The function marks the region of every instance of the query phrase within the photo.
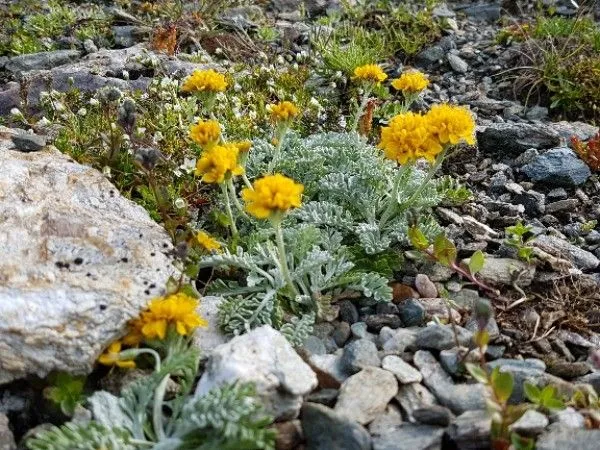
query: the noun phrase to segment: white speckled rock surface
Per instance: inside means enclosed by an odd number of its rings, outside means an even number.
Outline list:
[[[126,322],[140,311],[152,297],[162,294],[167,278],[176,271],[167,253],[171,250],[170,239],[164,230],[151,220],[143,208],[122,197],[111,183],[98,171],[74,162],[52,147],[38,152],[24,153],[14,150],[10,136],[13,131],[0,126],[0,384],[31,374],[42,376],[53,370],[83,373],[89,371],[104,347],[124,332]]]

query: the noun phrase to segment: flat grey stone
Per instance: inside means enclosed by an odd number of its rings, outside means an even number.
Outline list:
[[[398,384],[394,375],[389,372],[379,368],[371,367],[367,367],[360,372],[350,377],[342,384],[337,402],[334,409],[338,414],[349,419],[364,425],[370,423],[379,415],[384,412],[386,407],[390,401],[398,392]]]
[[[343,351],[342,362],[351,373],[355,373],[367,367],[381,367],[381,361],[378,354],[376,345],[372,341],[365,339],[359,339],[348,344]]]
[[[77,50],[54,50],[56,51],[43,52],[26,54],[15,56],[9,59],[5,65],[5,69],[14,73],[23,72],[31,70],[50,69],[68,63],[77,59],[82,54]]]
[[[416,410],[428,407],[437,404],[437,400],[433,394],[425,387],[418,383],[410,383],[412,384],[401,385],[395,399],[401,406],[407,418],[411,422],[416,422],[416,419],[413,414]]]
[[[571,261],[576,268],[583,270],[590,270],[594,269],[600,265],[600,259],[599,259],[591,253],[576,246],[567,241],[557,237],[548,235],[539,235],[532,241],[533,245],[550,254]]]
[[[447,433],[449,440],[455,444],[456,448],[463,450],[487,450],[491,448],[490,438],[491,420],[487,411],[483,410],[473,410],[467,411],[457,417],[448,429]]]
[[[422,376],[420,372],[409,364],[407,363],[399,357],[394,355],[388,355],[383,358],[382,363],[382,368],[393,373],[401,384],[418,383],[422,381]]]
[[[455,337],[454,330],[451,325],[441,325],[435,324],[420,329],[416,336],[415,346],[420,349],[431,349],[440,351],[454,347],[457,339],[461,346],[469,346],[472,336],[471,332],[459,326],[455,326],[457,333],[457,337]]]
[[[12,141],[16,149],[23,152],[33,152],[41,150],[46,146],[46,137],[29,133],[17,133],[12,135]]]
[[[522,172],[533,181],[545,183],[552,186],[572,187],[580,185],[586,182],[591,175],[591,171],[588,165],[584,162],[570,149],[566,148],[555,148],[543,153],[536,157],[528,164],[521,168]]]
[[[600,439],[600,430],[596,429],[587,430],[583,429],[563,428],[556,428],[541,435],[536,442],[536,450],[563,450],[567,449],[588,450],[597,450]]]
[[[523,436],[528,436],[532,437],[541,434],[548,425],[550,420],[544,414],[532,409],[526,411],[520,418],[509,426],[509,430]]]

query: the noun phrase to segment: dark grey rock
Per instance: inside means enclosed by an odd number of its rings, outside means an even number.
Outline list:
[[[591,366],[586,362],[583,361],[579,362],[570,362],[560,361],[555,363],[548,366],[547,372],[553,375],[569,380],[576,378],[581,377],[591,372],[592,370]]]
[[[434,45],[423,50],[415,56],[415,62],[416,65],[425,69],[430,69],[436,66],[438,66],[445,56],[446,53],[442,47]]]
[[[143,37],[148,35],[151,31],[151,28],[147,27],[138,26],[132,25],[124,25],[122,26],[113,26],[112,30],[114,38],[115,46],[123,48],[132,47],[142,40]]]
[[[454,347],[456,343],[457,338],[460,346],[469,346],[472,336],[471,332],[459,326],[453,327],[450,325],[441,325],[435,324],[423,328],[418,331],[416,337],[415,346],[420,349],[431,349],[440,351]],[[455,328],[457,332],[457,337],[455,337],[454,330]]]
[[[541,106],[535,105],[528,110],[525,115],[527,119],[535,121],[536,120],[542,120],[547,118],[549,113],[549,111],[547,107],[543,107]]]
[[[50,69],[59,66],[69,63],[77,59],[82,54],[77,50],[56,50],[54,51],[44,52],[25,54],[13,57],[5,64],[5,69],[14,73],[24,72],[32,70]]]
[[[538,182],[542,182],[554,186],[558,186],[569,187],[581,185],[592,175],[589,166],[584,162],[570,149],[566,147],[562,148],[554,148],[536,157],[528,164],[522,167],[522,172],[532,180]]]
[[[523,123],[495,123],[477,131],[478,148],[485,154],[491,154],[500,155],[506,158],[516,157],[530,149],[544,149],[556,147],[561,143],[559,134],[548,126],[542,125],[535,125]]]
[[[333,338],[338,347],[343,347],[346,342],[347,342],[351,335],[351,330],[350,325],[346,322],[341,322],[337,324],[335,329],[331,337]]]
[[[531,216],[535,216],[540,215],[545,213],[546,209],[545,199],[545,195],[536,191],[530,190],[521,194],[515,195],[512,200],[512,204],[522,204],[524,207],[527,214]]]
[[[442,439],[444,432],[443,428],[424,425],[404,424],[393,432],[382,435],[373,436],[373,450],[398,450],[403,448],[413,450],[433,450],[441,448]]]
[[[473,410],[465,412],[458,417],[454,421],[447,431],[447,435],[449,439],[458,449],[465,450],[487,450],[491,448],[490,438],[491,420],[488,413],[484,410]]]
[[[577,122],[561,121],[552,123],[549,125],[556,131],[557,131],[563,140],[568,143],[571,139],[574,136],[583,141],[587,141],[596,135],[599,131],[599,127],[583,122]]]
[[[338,390],[331,388],[325,388],[314,392],[310,394],[306,397],[306,402],[318,403],[330,407],[334,406],[338,396]]]
[[[16,444],[14,440],[13,434],[9,427],[9,421],[6,415],[0,412],[0,450],[16,450],[17,448]]]
[[[388,353],[401,354],[408,348],[413,348],[416,341],[416,336],[418,329],[401,328],[397,329],[392,329],[384,326],[379,335],[379,341],[384,352]]]
[[[399,315],[403,324],[407,327],[418,326],[424,324],[426,311],[424,306],[417,300],[413,299],[408,299],[398,305],[399,311]]]
[[[420,408],[413,411],[412,415],[417,422],[424,424],[436,426],[447,427],[453,420],[454,416],[448,408],[440,405],[432,405]]]
[[[377,314],[365,317],[365,323],[367,324],[368,330],[376,333],[380,331],[383,327],[388,327],[394,329],[396,329],[402,326],[402,322],[399,316],[392,314]]]
[[[316,374],[319,381],[319,386],[329,388],[338,388],[351,374],[342,361],[342,356],[337,354],[326,354],[324,355],[311,355],[309,358],[308,363]]]
[[[600,371],[595,371],[575,380],[579,383],[582,383],[589,384],[598,392],[600,392]]]
[[[310,355],[323,355],[327,353],[325,345],[322,340],[315,336],[308,336],[302,345],[302,349]]]
[[[27,153],[30,152],[34,152],[42,150],[46,145],[46,137],[29,133],[18,133],[11,136],[13,144],[14,144],[17,150]]]
[[[21,96],[20,87],[19,83],[15,82],[8,82],[3,88],[3,90],[0,90],[0,116],[4,115],[8,115],[13,108],[19,108],[21,101]]]
[[[356,307],[350,300],[345,300],[339,303],[340,310],[339,313],[339,319],[350,324],[351,325],[359,321],[359,315],[358,311]]]
[[[541,435],[536,443],[536,450],[563,450],[567,449],[588,450],[597,450],[600,439],[600,429],[587,430],[562,427],[558,427],[548,432]]]
[[[570,212],[575,210],[579,204],[579,200],[575,198],[559,200],[558,201],[547,204],[545,210],[546,214],[555,214],[559,212],[566,211]]]
[[[485,408],[485,390],[484,386],[477,384],[468,385],[466,384],[455,384],[450,376],[444,370],[440,364],[431,353],[424,351],[417,351],[414,356],[414,363],[419,369],[423,376],[423,382],[431,391],[442,405],[446,406],[452,410],[455,414],[461,414],[466,411]]]
[[[300,417],[306,441],[306,450],[327,450],[336,449],[361,450],[371,450],[371,437],[365,428],[357,423],[341,416],[331,409],[319,404],[313,403],[305,403],[302,408]]]
[[[350,372],[355,373],[367,367],[378,367],[382,364],[378,354],[376,345],[372,341],[365,339],[359,339],[348,344],[344,349],[342,358],[342,362]]]
[[[363,338],[373,340],[374,336],[374,335],[368,332],[367,328],[367,324],[363,322],[357,322],[353,324],[352,324],[350,328],[351,330],[352,336],[356,338],[361,339]]]
[[[501,16],[501,7],[499,4],[489,3],[484,4],[477,4],[465,8],[461,11],[472,19],[477,20],[492,22],[499,20]]]

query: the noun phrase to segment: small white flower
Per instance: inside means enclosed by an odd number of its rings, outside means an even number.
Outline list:
[[[196,158],[184,158],[184,162],[179,166],[179,168],[186,172],[190,173],[191,172],[195,169],[196,163]]]
[[[178,112],[180,112],[182,110],[181,105],[177,104],[173,105],[173,111]]]
[[[102,171],[105,177],[110,178],[111,178],[111,170],[110,166],[104,166]]]
[[[82,116],[88,115],[87,114],[87,109],[83,107],[81,108],[77,111],[77,115]]]
[[[61,112],[65,111],[66,107],[65,106],[62,102],[58,102],[58,101],[54,103],[54,108],[57,112]]]
[[[223,51],[220,47],[217,47],[215,50],[215,54],[220,55],[224,52]]]
[[[233,90],[236,92],[240,92],[242,90],[242,86],[238,83],[235,83],[233,87]]]
[[[94,107],[99,105],[101,103],[95,98],[90,98],[89,102],[88,102],[90,106],[94,106]]]
[[[122,73],[123,79],[125,80],[129,80],[129,72],[127,70],[123,70]]]
[[[51,123],[45,116],[38,120],[37,125],[41,127],[43,127],[47,126]]]
[[[163,134],[160,131],[156,131],[153,137],[153,140],[156,144],[157,143],[163,140],[164,138]]]
[[[292,66],[293,70],[298,71],[299,69],[299,65],[296,63],[295,62]]]
[[[277,58],[277,63],[281,65],[283,65],[285,61],[282,55],[279,55]]]
[[[21,111],[17,108],[15,107],[10,110],[10,114],[17,117],[23,117],[23,115]]]

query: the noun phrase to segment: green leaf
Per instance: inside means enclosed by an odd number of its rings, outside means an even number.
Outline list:
[[[511,443],[515,450],[534,450],[535,446],[535,440],[531,438],[523,437],[515,433],[511,433]]]
[[[541,390],[534,384],[530,382],[526,381],[525,381],[523,385],[524,389],[524,392],[526,396],[532,403],[539,404],[541,400]]]
[[[433,247],[434,255],[438,262],[446,266],[452,265],[456,260],[457,254],[457,250],[453,242],[451,242],[445,235],[441,234],[436,237],[434,244],[434,249]]]
[[[479,272],[483,267],[485,263],[485,255],[481,250],[477,250],[471,257],[468,264],[468,267],[471,274],[475,274]]]
[[[479,348],[483,348],[486,347],[489,342],[490,338],[490,336],[487,330],[478,330],[475,334],[473,339],[476,344]]]
[[[565,408],[565,404],[564,404],[563,400],[562,400],[558,398],[551,398],[546,401],[543,406],[548,409],[551,410],[561,410]]]
[[[466,368],[473,378],[479,382],[479,383],[486,384],[488,383],[488,377],[485,371],[478,365],[471,363],[466,363]]]
[[[492,387],[499,402],[503,404],[507,402],[511,395],[513,391],[514,385],[514,380],[512,374],[509,372],[500,372],[498,367],[492,372],[491,379],[492,383]]]
[[[416,226],[411,226],[408,231],[408,237],[411,244],[416,248],[420,250],[425,250],[431,245],[428,239],[420,229]]]
[[[547,402],[551,401],[555,396],[556,391],[555,387],[551,385],[547,385],[542,389],[540,397],[540,403],[544,406],[546,406]]]

